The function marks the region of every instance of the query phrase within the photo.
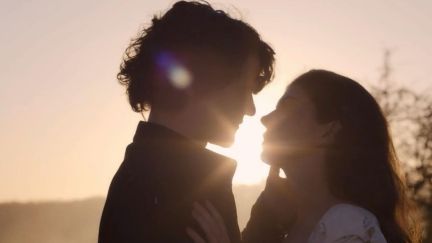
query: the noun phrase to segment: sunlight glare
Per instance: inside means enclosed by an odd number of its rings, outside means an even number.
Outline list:
[[[266,128],[260,123],[260,119],[256,117],[245,117],[243,122],[240,127],[235,136],[235,143],[229,148],[223,148],[209,143],[206,148],[230,157],[237,161],[237,169],[233,181],[234,184],[256,184],[262,182],[267,177],[269,166],[263,162],[262,162],[260,157],[262,148],[262,142],[263,138],[262,135]]]

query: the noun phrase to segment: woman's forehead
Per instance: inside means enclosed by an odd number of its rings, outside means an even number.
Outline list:
[[[290,85],[286,90],[282,97],[279,100],[276,107],[282,107],[286,105],[293,105],[301,107],[305,109],[315,110],[315,106],[304,91],[301,88]]]
[[[301,101],[306,101],[308,100],[304,92],[304,91],[299,88],[292,85],[289,85],[286,90],[282,97],[281,96],[280,101],[286,100]]]

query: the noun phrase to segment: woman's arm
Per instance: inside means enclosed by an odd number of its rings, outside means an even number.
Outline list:
[[[243,242],[248,243],[278,243],[282,242],[290,227],[295,220],[295,209],[294,202],[289,189],[290,187],[286,179],[279,177],[279,168],[275,167],[271,167],[269,173],[266,183],[266,187],[257,200],[252,209],[250,219],[242,233]]]
[[[289,187],[285,179],[279,177],[279,168],[271,168],[267,181],[265,190],[261,194],[252,209],[250,220],[247,225],[242,234],[242,242],[247,243],[278,243],[282,242],[290,226],[295,219],[295,214],[290,202]],[[189,236],[193,239],[195,243],[230,243],[225,224],[219,213],[210,202],[206,202],[204,207],[197,203],[194,205],[193,216],[205,233],[207,239],[203,239],[197,232],[190,228],[186,230]]]

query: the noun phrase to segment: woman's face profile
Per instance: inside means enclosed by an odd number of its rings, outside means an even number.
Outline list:
[[[290,85],[284,94],[279,100],[275,110],[263,117],[261,120],[263,124],[267,129],[264,135],[262,158],[267,164],[279,164],[288,159],[302,154],[308,152],[324,143],[325,138],[323,135],[327,126],[326,124],[320,124],[317,119],[317,114],[315,106],[304,91],[299,86]]]

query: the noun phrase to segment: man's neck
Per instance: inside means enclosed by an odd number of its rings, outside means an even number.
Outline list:
[[[207,142],[200,138],[199,134],[199,130],[194,126],[192,122],[188,122],[188,120],[183,118],[182,114],[170,114],[169,116],[163,113],[154,112],[150,112],[148,120],[149,122],[161,125],[170,129],[193,141],[203,148],[206,146]]]

